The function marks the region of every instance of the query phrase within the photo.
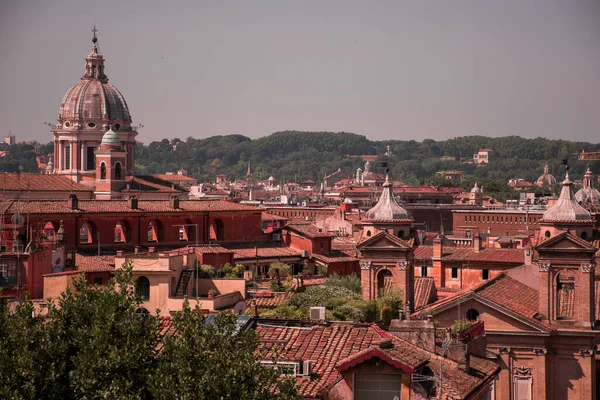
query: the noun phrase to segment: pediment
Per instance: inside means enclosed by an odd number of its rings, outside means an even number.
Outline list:
[[[536,247],[536,251],[555,250],[567,250],[596,251],[595,247],[590,243],[571,234],[566,232],[560,234],[541,243]]]
[[[378,249],[386,248],[387,249],[410,249],[411,247],[407,242],[390,234],[386,232],[380,232],[375,235],[362,241],[357,247],[359,250]]]
[[[479,314],[480,320],[484,321],[486,332],[498,331],[515,332],[529,332],[534,333],[543,332],[547,332],[548,328],[534,320],[512,311],[500,304],[497,304],[474,293],[447,303],[443,306],[435,309],[433,313],[434,319],[445,320],[455,320],[457,315],[464,315],[470,309],[475,309]]]

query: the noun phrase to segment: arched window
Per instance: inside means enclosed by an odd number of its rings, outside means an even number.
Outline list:
[[[149,301],[150,299],[150,283],[148,278],[144,276],[142,276],[137,279],[135,291],[138,296],[144,301]]]
[[[118,161],[115,165],[115,178],[116,180],[120,180],[121,178],[121,163],[119,162]]]
[[[367,237],[370,237],[371,235],[371,231],[367,231],[366,234]]]
[[[223,241],[225,236],[224,233],[225,233],[224,230],[225,230],[223,221],[220,219],[216,219],[215,222],[216,240],[219,241]]]
[[[404,236],[404,231],[402,230],[400,230],[397,235],[399,238],[403,238]]]
[[[582,234],[580,235],[583,240],[587,240],[588,238],[588,233],[584,231],[585,232],[580,233]]]
[[[123,223],[121,221],[119,222],[118,222],[114,229],[114,242],[117,243],[125,243],[126,241],[126,229]]]
[[[147,234],[147,241],[150,242],[157,242],[158,240],[158,234],[157,229],[154,223],[153,222],[148,225]]]
[[[575,276],[572,271],[565,270],[559,273],[556,278],[556,298],[557,302],[556,307],[556,315],[557,319],[570,319],[574,317],[575,301]]]
[[[475,309],[472,308],[468,310],[467,309],[466,318],[469,321],[478,321],[479,319],[479,312]]]
[[[100,166],[100,178],[101,180],[105,180],[106,178],[106,165],[103,161]]]
[[[81,244],[87,244],[92,243],[93,238],[91,226],[86,222],[84,222],[81,226],[79,233],[79,239]]]
[[[550,238],[551,234],[550,231],[546,230],[548,231],[545,231],[545,236],[546,238]]]

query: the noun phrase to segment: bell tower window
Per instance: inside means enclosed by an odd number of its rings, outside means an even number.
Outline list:
[[[101,180],[105,180],[106,178],[106,164],[103,162],[102,161],[100,168],[100,178]]]
[[[120,180],[121,178],[121,165],[118,161],[115,165],[115,178],[116,180]]]

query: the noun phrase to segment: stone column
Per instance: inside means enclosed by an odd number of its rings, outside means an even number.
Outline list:
[[[60,170],[60,164],[59,166],[60,161],[59,152],[59,142],[56,138],[54,141],[54,156],[53,160],[54,166],[54,170],[53,172]]]
[[[81,162],[80,169],[81,171],[85,171],[87,170],[86,159],[86,148],[85,143],[84,141],[80,141],[81,153]]]
[[[70,165],[70,170],[73,171],[75,166],[74,164],[75,162],[76,149],[74,147],[74,141],[70,141],[69,143],[70,149],[70,156],[71,160]]]
[[[55,162],[56,169],[61,172],[64,168],[63,150],[62,145],[63,147],[62,141],[58,140],[57,142],[58,146],[58,158]]]

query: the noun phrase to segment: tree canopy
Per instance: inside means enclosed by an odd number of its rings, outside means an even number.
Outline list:
[[[187,306],[172,319],[176,334],[160,337],[161,320],[141,307],[141,299],[135,295],[131,266],[124,266],[106,286],[91,285],[85,279],[75,279],[72,288],[66,290],[58,300],[57,307],[51,304],[45,316],[37,312],[32,301],[23,301],[13,308],[0,304],[0,398],[13,399],[170,399],[239,399],[297,399],[293,381],[280,380],[277,370],[261,365],[257,339],[254,331],[240,331],[236,325],[236,317],[228,312],[217,316],[213,325],[205,323],[207,317]]]

